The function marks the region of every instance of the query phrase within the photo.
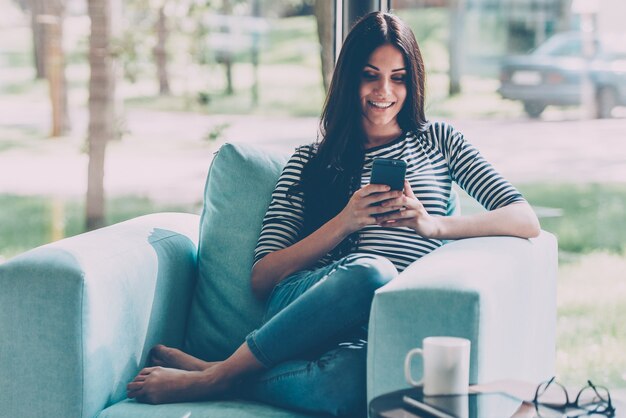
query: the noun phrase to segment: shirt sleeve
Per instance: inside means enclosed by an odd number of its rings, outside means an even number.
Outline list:
[[[269,253],[289,247],[297,241],[303,225],[303,195],[301,191],[294,190],[293,186],[300,182],[303,167],[310,158],[312,150],[310,146],[303,146],[298,148],[287,163],[281,174],[272,194],[271,202],[264,217],[261,231],[254,254],[254,264]]]
[[[465,140],[464,135],[448,125],[442,125],[440,135],[442,145],[452,178],[459,186],[482,205],[486,209],[491,210],[505,206],[515,202],[525,201],[520,192],[497,172],[483,157],[475,147]]]

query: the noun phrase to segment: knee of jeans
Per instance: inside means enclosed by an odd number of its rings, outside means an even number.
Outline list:
[[[398,275],[398,271],[391,261],[384,257],[375,255],[365,254],[355,254],[346,262],[345,267],[349,268],[352,273],[349,280],[353,281],[352,285],[359,287],[364,287],[373,292],[386,284]]]

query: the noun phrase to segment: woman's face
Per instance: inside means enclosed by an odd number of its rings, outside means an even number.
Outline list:
[[[407,93],[406,80],[406,69],[403,54],[394,46],[386,44],[379,47],[372,52],[365,67],[362,69],[359,94],[364,126],[366,134],[383,135],[387,134],[391,135],[398,134],[400,129],[397,120],[397,116],[405,101]]]

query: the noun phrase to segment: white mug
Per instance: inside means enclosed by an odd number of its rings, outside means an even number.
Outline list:
[[[423,386],[423,393],[428,396],[433,395],[467,394],[469,385],[470,342],[468,339],[453,337],[428,337],[423,340],[423,349],[417,348],[410,350],[405,357],[404,371],[407,382],[413,386]],[[411,364],[412,358],[417,355],[423,356],[423,378],[419,381],[415,381],[411,374]]]

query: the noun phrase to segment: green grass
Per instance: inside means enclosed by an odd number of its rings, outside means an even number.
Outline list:
[[[317,32],[316,19],[312,16],[302,16],[298,17],[284,18],[269,21],[271,26],[264,44],[260,53],[260,64],[275,65],[284,64],[297,65],[301,65],[305,67],[315,66],[319,66],[320,59],[319,44]]]
[[[596,251],[606,251],[618,254],[626,254],[626,224],[624,216],[626,212],[626,184],[616,185],[595,184],[585,185],[549,184],[533,184],[519,187],[523,194],[532,205],[562,209],[562,216],[540,219],[543,229],[553,232],[558,236],[560,251],[568,253],[588,253]]]
[[[591,184],[587,185],[559,184],[528,184],[519,187],[523,194],[534,207],[561,209],[561,216],[541,218],[542,228],[555,234],[559,243],[559,261],[557,336],[557,370],[560,380],[572,386],[582,385],[587,379],[611,387],[626,387],[626,357],[623,352],[626,345],[626,329],[622,319],[626,317],[626,225],[624,218],[626,207],[626,185]]]
[[[0,195],[0,252],[0,257],[5,259],[38,246],[66,237],[72,236],[84,232],[84,204],[82,200],[54,198],[37,196]],[[111,224],[149,213],[168,211],[191,212],[191,208],[180,205],[168,205],[156,204],[148,199],[136,197],[120,197],[107,200],[106,223]]]
[[[622,319],[626,317],[626,256],[599,252],[581,255],[576,262],[561,263],[559,272],[558,291],[557,348],[557,372],[564,383],[574,386],[583,384],[589,379],[612,388],[626,387],[626,357],[623,352],[626,345],[626,329]]]

